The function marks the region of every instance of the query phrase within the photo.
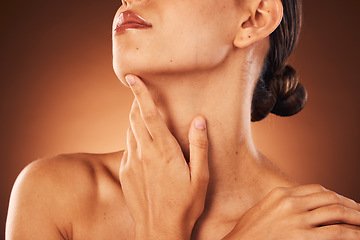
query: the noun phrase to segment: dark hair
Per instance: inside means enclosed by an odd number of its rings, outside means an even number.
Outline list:
[[[283,18],[279,26],[270,36],[270,47],[264,62],[263,69],[254,91],[253,96],[251,110],[251,121],[259,121],[265,118],[270,112],[280,116],[290,116],[295,114],[302,110],[306,102],[307,96],[306,90],[298,81],[298,77],[295,70],[291,66],[286,65],[286,61],[292,52],[297,42],[299,36],[301,25],[301,15],[302,13],[301,0],[282,0],[283,8]]]

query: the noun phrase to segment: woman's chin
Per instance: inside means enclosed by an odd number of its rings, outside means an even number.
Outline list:
[[[139,76],[140,73],[141,75],[141,71],[135,67],[134,66],[136,65],[132,65],[127,63],[119,62],[115,60],[113,62],[113,68],[114,72],[118,78],[123,84],[127,86],[127,84],[125,80],[125,76],[129,74],[131,74]]]
[[[139,75],[132,72],[127,72],[119,71],[115,70],[115,73],[117,77],[123,85],[128,86],[128,85],[125,79],[125,76],[129,74],[137,75],[137,76]]]
[[[119,63],[115,63],[114,61],[114,65],[113,68],[115,73],[118,78],[123,84],[127,86],[127,84],[125,80],[125,76],[129,74],[135,75],[141,77],[145,76],[148,72],[152,72],[152,70],[151,69],[147,69],[143,67],[137,66],[139,65],[134,64],[130,66],[127,64],[119,65]]]

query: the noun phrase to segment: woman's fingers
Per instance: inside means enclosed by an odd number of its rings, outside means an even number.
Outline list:
[[[135,96],[140,108],[141,115],[150,134],[153,140],[157,140],[158,137],[160,139],[169,134],[169,131],[156,106],[154,102],[150,93],[144,83],[137,77],[133,75],[128,75],[125,77],[132,91]]]
[[[138,103],[136,99],[135,99],[132,106],[129,118],[130,118],[131,129],[133,130],[133,133],[137,142],[140,147],[146,146],[148,144],[152,141],[152,139],[141,116],[141,115]]]
[[[304,196],[303,196],[298,199],[302,202],[302,206],[303,206],[305,210],[314,210],[314,209],[330,205],[335,205],[333,204],[341,205],[348,208],[353,209],[360,212],[360,207],[355,201],[340,195],[332,191],[328,191],[314,193]]]
[[[309,224],[313,227],[319,226],[322,225],[329,225],[339,223],[343,223],[358,226],[360,226],[360,212],[356,210],[342,206],[343,205],[328,205],[330,206],[322,207],[318,208],[309,212],[305,213],[307,215],[307,219],[309,219]]]
[[[328,191],[327,189],[322,186],[318,184],[310,184],[306,185],[301,185],[294,187],[288,188],[288,190],[290,195],[295,197],[308,195],[310,194],[322,192]]]
[[[204,117],[198,117],[193,120],[191,125],[189,133],[190,155],[190,160],[189,164],[191,173],[191,179],[197,181],[197,182],[206,186],[209,178],[208,159],[208,142],[206,124]]]
[[[351,228],[338,224],[334,225],[328,225],[316,228],[312,230],[315,235],[315,239],[320,240],[355,240],[360,239],[360,230]]]
[[[360,211],[360,205],[353,200],[347,198],[327,189],[322,186],[318,184],[311,184],[307,185],[302,185],[294,187],[286,188],[280,188],[284,191],[281,191],[280,197],[287,196],[295,197],[297,202],[301,205],[303,210],[311,210],[329,205],[338,204],[355,210]]]

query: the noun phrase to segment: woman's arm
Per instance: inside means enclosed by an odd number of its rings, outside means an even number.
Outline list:
[[[120,180],[127,205],[135,223],[135,233],[136,239],[190,239],[191,234],[194,224],[203,211],[209,175],[208,164],[208,143],[204,118],[198,117],[192,122],[189,133],[190,151],[190,161],[187,163],[178,143],[168,129],[144,84],[139,78],[126,78],[135,96],[130,115],[130,128],[127,135],[127,146],[120,169]]]

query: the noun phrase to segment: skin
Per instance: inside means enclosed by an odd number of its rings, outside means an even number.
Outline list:
[[[115,16],[114,27],[120,12],[130,9],[152,23],[151,29],[129,30],[113,36],[114,70],[121,81],[132,89],[135,99],[129,116],[130,127],[127,133],[127,146],[125,151],[106,154],[76,154],[62,155],[34,162],[24,169],[15,183],[10,201],[6,232],[6,239],[227,239],[359,239],[360,205],[318,185],[299,186],[288,178],[268,159],[256,149],[251,138],[250,115],[252,92],[261,70],[263,60],[269,47],[268,36],[278,25],[282,16],[281,2],[277,0],[242,0],[238,1],[194,0],[175,1],[167,0],[126,0]]]

